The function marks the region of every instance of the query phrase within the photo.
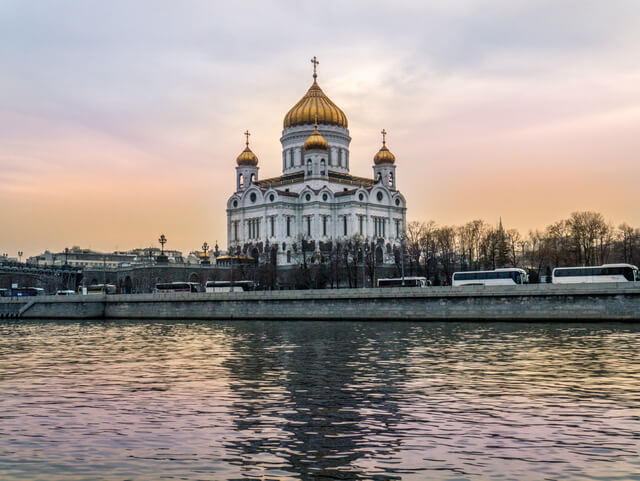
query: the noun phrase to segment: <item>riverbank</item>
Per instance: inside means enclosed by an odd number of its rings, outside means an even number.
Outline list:
[[[31,319],[169,319],[326,320],[478,320],[508,321],[513,320],[573,321],[578,320],[640,321],[640,285],[633,283],[608,284],[555,285],[545,284],[499,287],[445,287],[419,288],[264,291],[233,293],[209,293],[68,296],[45,296],[26,298],[0,298],[0,317]]]

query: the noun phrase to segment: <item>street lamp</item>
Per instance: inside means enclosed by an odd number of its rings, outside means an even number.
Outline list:
[[[405,271],[404,254],[406,237],[403,233],[400,240],[401,242],[401,267],[402,285],[404,288],[405,284]]]
[[[164,234],[162,234],[158,240],[161,245],[161,254],[157,257],[156,262],[159,263],[165,263],[169,262],[167,257],[164,253],[164,246],[167,242],[167,240]]]
[[[367,237],[364,242],[362,250],[363,250],[362,264],[363,280],[363,288],[366,288],[366,278],[365,269],[366,259],[368,259],[369,253],[369,241]]]
[[[522,257],[522,267],[524,270],[525,266],[525,247],[527,243],[525,241],[521,241],[520,243],[521,247]]]
[[[210,264],[209,259],[207,255],[207,251],[209,250],[209,246],[207,242],[205,241],[202,246],[202,249],[203,251],[201,264],[204,265],[208,265]]]
[[[164,234],[161,234],[160,238],[158,240],[161,245],[161,255],[164,255],[164,246],[167,242],[167,240]]]

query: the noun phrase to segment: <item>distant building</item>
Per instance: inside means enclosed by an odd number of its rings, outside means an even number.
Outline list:
[[[27,264],[33,266],[62,266],[66,265],[76,267],[91,269],[99,269],[104,268],[111,269],[152,263],[162,250],[156,248],[138,249],[127,251],[108,253],[103,253],[91,250],[74,247],[68,251],[56,252],[45,251],[44,253],[31,257],[26,260]],[[164,253],[169,259],[169,263],[179,264],[183,263],[182,254],[180,251],[171,251],[165,250]]]

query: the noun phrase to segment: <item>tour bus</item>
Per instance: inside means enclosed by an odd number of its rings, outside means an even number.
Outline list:
[[[629,282],[640,281],[640,272],[637,266],[629,264],[606,264],[601,266],[579,267],[565,267],[555,268],[552,273],[552,283],[557,284],[590,283],[617,282]]]
[[[192,293],[203,292],[202,286],[198,283],[194,282],[173,282],[169,283],[160,283],[156,284],[155,288],[154,293]]]
[[[489,286],[500,285],[518,285],[528,283],[528,276],[525,270],[518,268],[502,268],[488,271],[479,271],[455,272],[452,277],[452,286],[479,285]]]
[[[377,287],[381,288],[402,287],[426,287],[431,285],[431,281],[428,280],[424,277],[405,277],[403,278],[386,278],[378,279],[377,283]]]
[[[72,290],[68,290],[66,289],[64,290],[57,290],[55,295],[59,296],[72,295],[76,295],[76,292]]]
[[[78,293],[85,294],[92,294],[90,295],[99,294],[116,294],[116,286],[111,284],[92,284],[85,288],[82,287],[78,288]]]
[[[46,295],[46,291],[42,288],[36,287],[21,287],[17,288],[10,288],[10,297],[24,297],[39,296]]]
[[[239,292],[250,291],[255,290],[255,285],[254,281],[246,280],[241,280],[239,281],[235,281],[232,283],[229,281],[207,281],[205,285],[205,289],[207,293],[220,292]]]

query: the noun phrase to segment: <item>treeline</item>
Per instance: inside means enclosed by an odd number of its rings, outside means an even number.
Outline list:
[[[640,230],[623,223],[617,227],[606,221],[601,213],[585,211],[572,213],[569,218],[547,226],[544,230],[529,231],[525,237],[515,229],[504,228],[501,222],[498,226],[493,226],[482,220],[475,220],[460,226],[441,226],[432,221],[426,222],[410,222],[407,227],[405,249],[405,271],[407,275],[420,275],[431,279],[435,285],[450,283],[452,272],[464,270],[484,270],[505,267],[523,267],[528,270],[531,282],[538,282],[541,276],[550,276],[552,267],[569,266],[596,265],[621,262],[637,265],[640,261]]]

